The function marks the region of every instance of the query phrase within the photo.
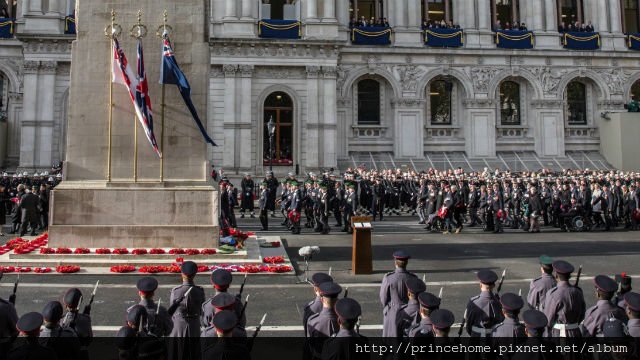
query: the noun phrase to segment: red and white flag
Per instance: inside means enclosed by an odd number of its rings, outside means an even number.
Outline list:
[[[114,37],[113,42],[113,56],[112,81],[123,85],[127,88],[135,110],[136,116],[140,122],[145,132],[146,137],[159,157],[162,157],[153,130],[153,120],[151,104],[148,92],[148,88],[146,76],[144,69],[144,60],[141,40],[138,41],[138,59],[137,74],[133,72],[122,49],[119,44],[118,40]]]

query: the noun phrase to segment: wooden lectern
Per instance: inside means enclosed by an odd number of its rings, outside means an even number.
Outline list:
[[[371,232],[372,232],[371,217],[355,217],[351,217],[351,226],[353,230],[352,243],[352,274],[356,275],[363,274],[372,274],[373,270],[372,263]]]

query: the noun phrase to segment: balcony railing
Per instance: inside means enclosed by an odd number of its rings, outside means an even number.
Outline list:
[[[351,29],[351,43],[358,45],[391,45],[391,38],[392,30],[390,27],[374,26],[363,26],[361,27],[355,27]]]
[[[15,19],[11,18],[0,18],[0,38],[5,38],[5,39],[14,37],[15,23]]]

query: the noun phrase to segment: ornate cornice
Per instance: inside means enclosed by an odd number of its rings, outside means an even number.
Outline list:
[[[43,54],[41,53],[58,54],[70,54],[72,41],[66,40],[57,40],[35,39],[23,39],[23,49],[24,53],[36,53]]]
[[[320,70],[320,66],[307,66],[306,68],[307,78],[316,78],[319,76]]]
[[[496,103],[495,99],[478,99],[473,98],[469,99],[464,99],[463,101],[463,105],[468,108],[491,108],[495,107]]]
[[[392,108],[418,108],[424,106],[426,100],[422,99],[402,98],[393,98],[395,99],[391,99],[391,104]]]
[[[240,76],[243,77],[252,77],[254,70],[254,69],[253,65],[240,65],[239,68]]]
[[[325,79],[336,79],[337,77],[337,67],[329,66],[322,66],[322,70],[323,76]]]
[[[37,74],[39,66],[39,62],[37,61],[28,60],[23,62],[23,70],[24,74]]]
[[[531,105],[537,109],[562,109],[564,102],[562,99],[540,99],[536,100],[532,100]]]
[[[304,67],[267,66],[262,66],[254,68],[254,77],[262,79],[302,79],[306,78],[306,71]]]
[[[238,65],[230,64],[225,64],[224,66],[223,64],[222,70],[223,72],[225,77],[231,77],[235,76],[238,70]]]
[[[40,64],[40,72],[43,74],[56,74],[57,63],[54,61],[42,61]]]
[[[256,57],[260,58],[271,57],[296,58],[333,59],[337,60],[339,53],[340,46],[336,44],[319,43],[279,42],[251,41],[241,41],[237,39],[233,41],[211,41],[210,45],[212,56],[229,57]]]

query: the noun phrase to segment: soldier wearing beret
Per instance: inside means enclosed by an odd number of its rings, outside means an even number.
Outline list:
[[[173,359],[200,359],[200,347],[199,343],[200,331],[200,318],[202,310],[202,304],[205,300],[205,293],[202,287],[195,285],[194,278],[198,271],[197,266],[193,261],[185,261],[181,267],[182,284],[176,287],[171,290],[170,300],[171,306],[168,311],[171,316],[172,314],[173,328],[169,336],[181,339],[169,343],[172,346],[170,354]]]
[[[545,301],[545,296],[548,291],[556,286],[556,281],[552,274],[553,273],[553,269],[552,265],[553,261],[551,257],[544,255],[540,256],[541,276],[531,281],[529,292],[527,298],[528,305],[532,309],[540,310]]]
[[[287,214],[291,222],[291,228],[292,234],[300,234],[300,224],[302,204],[302,195],[298,187],[298,182],[294,179],[291,183],[291,198],[287,210]]]
[[[640,338],[640,294],[633,292],[629,292],[624,296],[624,300],[626,307],[626,313],[629,319],[627,324],[629,335],[636,338]]]
[[[321,294],[320,289],[320,285],[326,282],[333,282],[333,278],[329,275],[324,273],[318,273],[312,274],[311,282],[315,296],[314,300],[305,305],[303,312],[303,326],[305,333],[306,338],[308,334],[306,332],[308,319],[313,315],[317,314],[321,312],[323,307]]]
[[[82,301],[82,294],[80,290],[76,288],[70,288],[65,294],[63,298],[63,304],[66,308],[66,312],[61,322],[61,326],[71,328],[77,335],[83,347],[82,351],[86,354],[87,350],[86,347],[91,343],[93,336],[91,316],[80,312],[79,308]]]
[[[401,306],[395,316],[395,321],[397,325],[396,336],[399,339],[407,336],[409,328],[415,323],[417,323],[416,319],[420,309],[420,305],[418,299],[419,295],[425,291],[426,291],[426,286],[423,281],[416,277],[409,277],[404,281],[408,291],[408,303]]]
[[[215,290],[215,295],[222,293],[227,293],[233,279],[232,273],[224,269],[216,269],[211,274],[210,279],[211,283]],[[202,305],[201,326],[205,327],[209,326],[215,313],[215,309],[211,304],[213,297],[205,301]],[[232,296],[235,300],[231,309],[235,312],[240,321],[239,325],[243,328],[246,326],[246,316],[242,313],[243,305],[238,296]]]
[[[324,360],[343,360],[341,359],[364,360],[370,358],[369,354],[362,352],[356,352],[356,346],[363,346],[368,344],[368,340],[363,336],[358,333],[357,326],[362,312],[360,304],[356,300],[349,298],[344,298],[337,301],[335,307],[335,311],[338,316],[338,320],[340,329],[334,336],[326,341],[323,347],[321,358]]]
[[[16,329],[16,324],[18,320],[18,316],[15,307],[13,303],[2,298],[0,298],[0,360],[4,360],[6,355],[11,347],[14,339],[18,335],[18,331]],[[2,279],[3,274],[0,270],[0,279]]]
[[[7,360],[23,360],[27,359],[42,360],[57,360],[58,357],[54,350],[51,349],[39,344],[39,338],[41,326],[43,325],[43,317],[40,313],[34,312],[30,312],[21,316],[17,322],[16,327],[21,337],[25,338],[25,343],[8,353]]]
[[[64,359],[77,360],[81,359],[81,345],[74,331],[69,328],[64,328],[60,326],[60,321],[63,315],[63,307],[61,303],[57,301],[51,301],[45,305],[42,314],[44,322],[44,326],[40,333],[39,343],[43,346],[53,349],[56,353],[59,359]]]
[[[152,277],[144,277],[138,281],[136,285],[140,299],[139,305],[143,306],[146,309],[148,322],[147,329],[149,333],[159,337],[168,336],[171,332],[173,325],[171,318],[164,306],[157,307],[159,306],[154,300],[154,294],[158,287],[158,281]],[[127,311],[128,313],[131,309],[130,307]]]
[[[395,315],[402,305],[407,304],[409,299],[405,282],[408,278],[415,277],[415,274],[408,272],[406,268],[410,257],[409,253],[403,250],[399,250],[393,253],[395,264],[395,271],[387,273],[383,278],[380,290],[380,300],[383,307],[383,337],[397,337],[397,325],[395,322]]]
[[[422,292],[418,297],[420,305],[420,310],[419,314],[420,318],[418,323],[414,325],[409,329],[408,336],[409,338],[413,338],[419,334],[421,336],[427,336],[433,333],[433,325],[429,315],[439,308],[441,303],[441,299],[437,297],[437,296],[427,292]]]
[[[335,311],[335,305],[337,301],[338,295],[342,292],[342,288],[337,284],[333,282],[325,282],[319,285],[323,308],[320,312],[309,317],[307,324],[306,332],[308,340],[304,358],[319,359],[326,339],[335,335],[339,330],[338,316]]]
[[[543,311],[548,320],[548,334],[553,337],[568,337],[573,338],[581,336],[580,323],[584,318],[585,308],[586,308],[583,294],[581,289],[570,284],[571,273],[575,270],[571,264],[562,260],[558,260],[553,262],[552,266],[556,274],[557,286],[549,291],[546,296]]]
[[[236,339],[234,335],[234,330],[238,322],[238,319],[233,311],[228,310],[224,310],[215,314],[212,320],[212,325],[216,330],[216,335],[219,341],[213,342],[202,351],[202,360],[221,360],[225,359],[244,360],[251,360],[250,352],[244,341]]]
[[[327,185],[324,184],[320,185],[319,204],[319,214],[318,219],[320,226],[320,232],[325,235],[330,232],[329,220],[330,204],[330,199],[328,193],[328,189]]]
[[[628,321],[625,311],[616,304],[612,303],[611,300],[618,287],[616,281],[605,275],[599,275],[594,278],[594,283],[596,291],[596,295],[598,300],[596,304],[587,310],[582,325],[583,335],[590,337],[602,335],[602,328],[605,322],[612,318],[615,318],[625,323]]]
[[[466,331],[472,337],[479,337],[483,338],[490,337],[494,326],[502,322],[504,318],[499,298],[493,291],[498,277],[496,273],[490,270],[481,270],[476,274],[480,284],[481,293],[469,299],[466,310],[467,315],[466,322]]]

